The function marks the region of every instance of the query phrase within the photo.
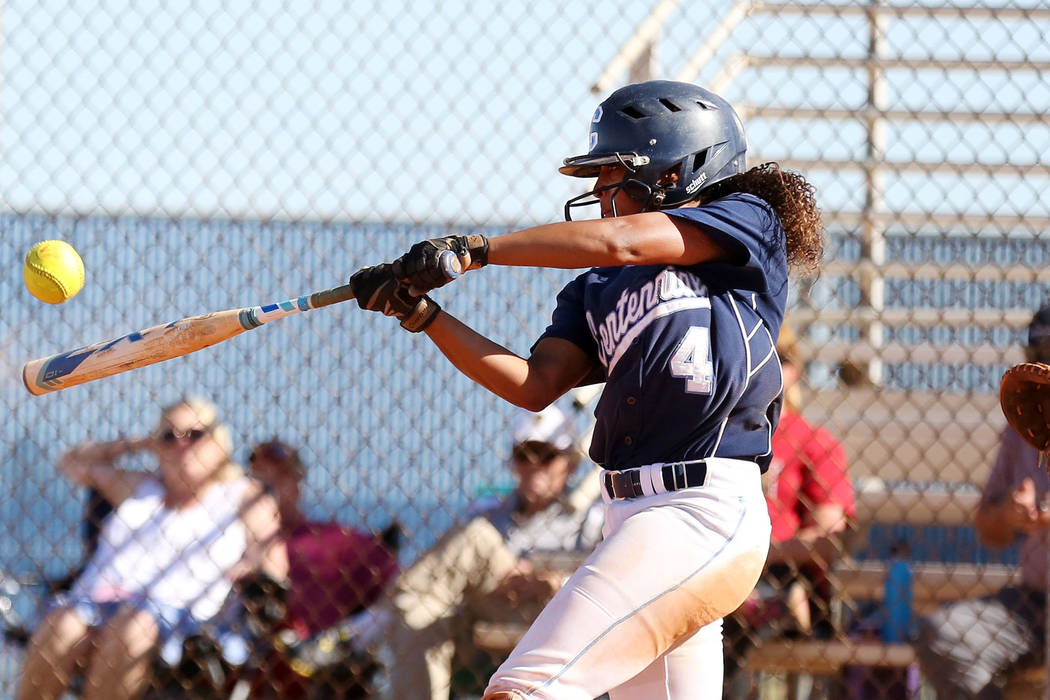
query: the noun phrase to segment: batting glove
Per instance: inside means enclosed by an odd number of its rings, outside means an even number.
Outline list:
[[[447,284],[451,280],[441,264],[441,255],[447,251],[452,251],[458,258],[464,271],[477,269],[487,264],[489,244],[487,238],[479,233],[465,236],[450,236],[422,241],[412,246],[410,250],[392,263],[394,274],[398,279],[409,284],[413,293],[423,293]]]
[[[408,287],[398,281],[392,274],[390,263],[376,266],[363,268],[350,277],[349,283],[360,308],[396,317],[402,327],[411,332],[420,332],[430,325],[441,310],[439,305],[427,296],[415,296],[410,293]]]

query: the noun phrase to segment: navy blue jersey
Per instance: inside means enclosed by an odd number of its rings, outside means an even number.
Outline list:
[[[711,457],[753,459],[766,471],[771,455],[771,437],[779,417],[782,376],[774,345],[783,320],[787,294],[787,267],[783,228],[769,204],[752,195],[734,194],[699,207],[665,210],[668,215],[696,222],[713,238],[736,253],[737,263],[707,263],[690,266],[659,265],[593,268],[570,282],[559,294],[551,324],[541,337],[563,338],[582,348],[602,366],[607,384],[595,410],[596,423],[589,454],[595,462],[609,469]]]

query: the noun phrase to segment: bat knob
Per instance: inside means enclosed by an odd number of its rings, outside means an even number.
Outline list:
[[[450,281],[455,279],[462,275],[462,266],[457,256],[451,251],[445,250],[439,257],[439,265],[446,278]]]

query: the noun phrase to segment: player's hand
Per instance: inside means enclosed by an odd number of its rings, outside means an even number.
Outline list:
[[[436,317],[440,311],[440,306],[427,296],[415,296],[392,275],[390,263],[376,266],[363,268],[350,277],[349,283],[360,308],[396,317],[400,322],[402,327],[412,332],[419,332],[425,329]]]
[[[1050,513],[1045,504],[1038,504],[1036,490],[1034,482],[1031,478],[1026,478],[1018,489],[1013,492],[1006,513],[1014,530],[1028,532],[1045,529],[1050,525]]]
[[[122,438],[116,440],[101,442],[84,442],[72,448],[62,456],[59,466],[76,463],[87,464],[109,464],[121,456],[143,450],[153,449],[155,441],[153,435],[148,437],[132,439]]]
[[[520,559],[516,565],[503,579],[495,590],[490,595],[488,599],[513,608],[527,602],[547,601],[561,588],[567,577],[561,572],[546,569],[538,570],[528,560]]]
[[[84,446],[83,445],[70,450],[61,457],[58,463],[59,472],[76,483],[83,484],[89,480],[91,469],[95,462],[89,459]]]
[[[479,233],[463,236],[450,236],[422,241],[412,246],[409,251],[397,259],[392,264],[395,277],[409,285],[412,294],[422,294],[446,284],[451,280],[441,264],[441,255],[448,250],[457,255],[462,271],[477,269],[487,264],[489,244],[487,238]]]
[[[135,439],[121,439],[104,442],[87,442],[79,444],[63,454],[58,463],[59,472],[76,483],[89,486],[93,484],[96,469],[102,468],[111,469],[114,461],[124,455],[139,451],[152,449],[153,437]]]

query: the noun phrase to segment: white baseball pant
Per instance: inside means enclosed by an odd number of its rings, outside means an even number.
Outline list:
[[[604,540],[547,606],[490,681],[483,700],[590,700],[607,692],[613,700],[692,700],[721,697],[723,669],[721,619],[741,604],[757,582],[767,557],[771,528],[758,467],[753,462],[710,458],[704,486],[626,500],[606,501]]]

